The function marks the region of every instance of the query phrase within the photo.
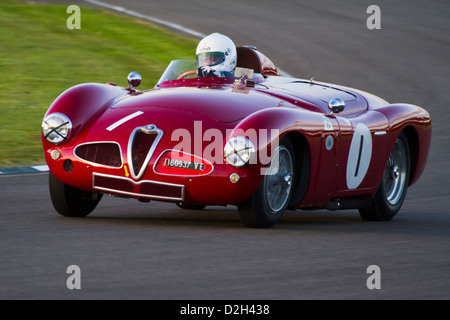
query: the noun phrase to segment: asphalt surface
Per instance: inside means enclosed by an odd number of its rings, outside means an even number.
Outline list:
[[[102,1],[184,26],[205,34],[217,31],[229,35],[237,45],[251,44],[256,46],[284,70],[295,76],[350,86],[376,94],[391,102],[407,102],[425,107],[433,118],[433,139],[427,167],[421,180],[409,189],[405,203],[399,214],[390,222],[363,222],[356,211],[288,212],[272,230],[244,229],[234,207],[209,207],[202,211],[181,210],[173,204],[157,202],[145,204],[133,200],[105,197],[94,212],[85,219],[63,218],[55,212],[50,201],[47,184],[48,173],[36,173],[0,176],[0,299],[264,299],[275,300],[320,299],[450,299],[450,199],[447,185],[449,180],[449,116],[450,36],[450,4],[446,1],[376,1],[381,10],[381,30],[369,30],[366,26],[368,1],[282,1],[228,1],[224,3],[209,1]],[[69,265],[78,265],[81,271],[81,290],[69,290],[65,283],[70,275],[66,271]],[[370,275],[366,269],[371,265],[380,266],[382,288],[369,290],[366,283]],[[82,1],[72,2],[82,5],[93,5]]]

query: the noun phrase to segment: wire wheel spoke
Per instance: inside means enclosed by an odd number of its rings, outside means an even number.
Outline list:
[[[384,189],[386,193],[386,199],[390,205],[394,205],[398,203],[401,198],[403,193],[406,186],[406,175],[407,167],[406,156],[406,152],[404,144],[399,140],[397,140],[392,150],[384,172],[383,177]]]
[[[265,177],[264,187],[267,205],[273,213],[276,213],[282,209],[283,209],[289,197],[293,173],[293,162],[292,157],[289,152],[284,146],[280,146],[276,151],[274,155],[267,174]]]

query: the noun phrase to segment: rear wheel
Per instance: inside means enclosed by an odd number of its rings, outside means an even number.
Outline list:
[[[49,185],[51,200],[56,211],[63,216],[72,217],[84,217],[91,213],[96,207],[104,194],[85,191],[81,190],[65,184],[57,179],[52,173],[49,173]]]
[[[400,209],[406,196],[410,175],[410,152],[407,138],[405,134],[401,133],[395,142],[388,159],[383,175],[382,181],[378,190],[374,197],[369,203],[368,207],[359,209],[359,213],[364,220],[379,221],[384,221],[391,220]]]
[[[294,179],[294,165],[295,161],[294,154],[294,150],[292,144],[288,138],[284,138],[274,152],[268,169],[260,185],[254,194],[242,204],[238,205],[239,213],[243,224],[248,227],[265,228],[270,228],[281,218],[285,211],[292,193],[292,187]]]

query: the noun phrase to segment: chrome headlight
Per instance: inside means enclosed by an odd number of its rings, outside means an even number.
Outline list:
[[[239,136],[235,137],[232,137],[226,144],[224,148],[224,155],[227,163],[233,166],[238,167],[243,167],[251,162],[255,154],[255,149],[251,141],[245,137]]]
[[[72,128],[72,124],[68,117],[63,114],[59,113],[53,113],[44,118],[42,125],[42,133],[46,140],[54,144],[58,144],[67,140],[69,135]]]

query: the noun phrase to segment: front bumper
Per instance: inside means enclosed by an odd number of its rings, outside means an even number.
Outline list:
[[[139,179],[135,179],[130,173],[130,166],[126,160],[118,167],[97,164],[75,157],[74,147],[63,147],[58,149],[61,155],[58,159],[54,160],[50,155],[55,148],[47,149],[45,153],[48,166],[53,175],[59,180],[66,184],[82,190],[98,192],[129,198],[133,198],[144,201],[153,200],[202,205],[220,205],[235,204],[245,200],[253,194],[259,185],[262,178],[259,166],[249,166],[245,168],[238,169],[226,164],[217,164],[209,174],[196,176],[160,174],[154,171],[155,162],[151,161],[143,174]],[[231,173],[237,173],[240,177],[239,182],[233,183],[230,179]],[[67,163],[71,163],[69,173]],[[159,159],[155,154],[154,158]]]

